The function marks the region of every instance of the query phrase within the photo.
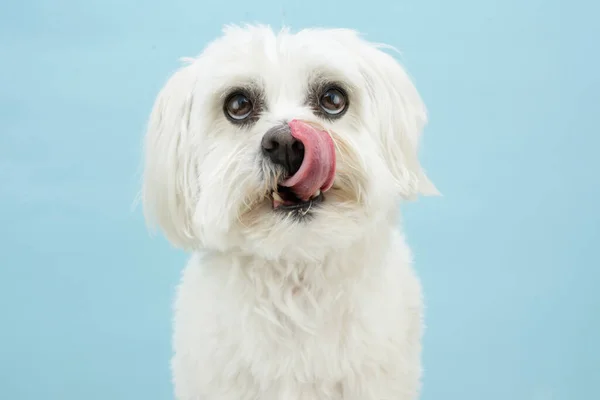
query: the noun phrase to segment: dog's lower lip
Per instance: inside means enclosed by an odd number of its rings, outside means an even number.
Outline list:
[[[307,201],[290,204],[282,204],[277,207],[276,210],[286,211],[299,210],[306,210],[310,209],[313,205],[317,203],[321,203],[324,199],[323,193],[320,193],[319,195]]]
[[[289,188],[278,186],[277,190],[272,192],[273,208],[274,211],[295,211],[308,212],[314,204],[320,203],[324,201],[324,195],[320,190],[310,199],[306,201],[300,200]]]

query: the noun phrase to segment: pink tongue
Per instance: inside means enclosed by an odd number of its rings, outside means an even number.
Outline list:
[[[293,137],[300,141],[304,146],[304,159],[298,171],[292,176],[281,183],[281,186],[290,187],[297,197],[304,201],[306,201],[319,190],[324,191],[328,190],[332,185],[334,180],[336,163],[335,150],[333,141],[328,133],[324,131],[316,129],[307,123],[296,120],[292,120],[289,125]]]

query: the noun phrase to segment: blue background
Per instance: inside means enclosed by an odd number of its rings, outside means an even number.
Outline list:
[[[186,256],[146,232],[140,209],[133,207],[139,188],[142,137],[152,101],[181,56],[194,56],[230,22],[260,21],[279,28],[283,22],[295,29],[311,25],[349,27],[365,32],[368,39],[397,45],[429,108],[431,119],[426,131],[422,154],[423,163],[445,197],[427,198],[404,206],[406,229],[426,292],[428,328],[425,339],[424,400],[600,400],[600,293],[597,288],[600,278],[600,214],[598,210],[600,133],[596,115],[600,106],[599,3],[591,0],[453,0],[325,2],[318,0],[253,2],[232,0],[220,4],[197,1],[69,0],[7,1],[0,8],[0,398],[69,400],[172,399],[169,368],[171,301]]]

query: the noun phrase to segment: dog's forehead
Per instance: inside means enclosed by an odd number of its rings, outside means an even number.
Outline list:
[[[355,80],[360,76],[358,72],[358,53],[354,44],[359,42],[352,37],[351,32],[327,30],[306,30],[293,34],[286,31],[275,33],[267,28],[253,27],[255,28],[235,28],[228,30],[205,51],[202,58],[213,66],[209,68],[222,80],[240,81],[246,78],[261,82],[268,86],[296,83],[299,87],[312,78],[322,76],[326,78]]]

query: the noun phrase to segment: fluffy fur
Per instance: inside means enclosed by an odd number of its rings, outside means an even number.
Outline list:
[[[199,55],[173,74],[157,97],[147,131],[143,202],[148,222],[159,226],[173,244],[192,253],[178,289],[175,311],[172,369],[177,400],[415,400],[419,395],[421,369],[422,300],[419,282],[412,269],[410,253],[397,226],[398,203],[402,198],[438,194],[418,163],[417,144],[427,116],[421,98],[402,67],[379,46],[348,30],[310,29],[296,33],[276,32],[265,26],[229,27]],[[259,143],[267,129],[290,119],[301,119],[327,130],[335,141],[337,162],[336,178],[323,203],[311,211],[311,218],[302,220],[272,210],[270,194],[283,173],[262,156]],[[307,103],[313,87],[335,81],[345,86],[351,103],[341,120],[324,120]],[[238,86],[251,87],[263,100],[263,109],[255,122],[242,126],[234,125],[224,116],[223,103],[230,90]]]

